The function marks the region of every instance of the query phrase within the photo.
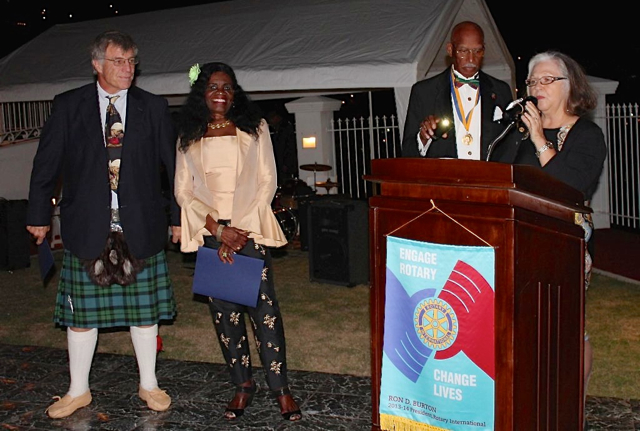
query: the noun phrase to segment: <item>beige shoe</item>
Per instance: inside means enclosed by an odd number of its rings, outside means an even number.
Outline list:
[[[139,396],[142,400],[146,401],[149,408],[156,411],[164,411],[168,409],[171,403],[171,398],[165,391],[158,388],[149,391],[139,386]]]
[[[72,397],[68,394],[61,398],[56,396],[59,400],[47,408],[46,412],[50,418],[63,418],[71,415],[77,410],[90,404],[92,400],[90,390],[78,397]]]

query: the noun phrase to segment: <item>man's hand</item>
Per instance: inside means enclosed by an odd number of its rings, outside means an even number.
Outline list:
[[[26,227],[26,228],[36,240],[36,244],[39,245],[43,242],[46,237],[47,234],[50,229],[50,226],[30,226],[30,225]]]
[[[440,118],[430,115],[421,122],[419,134],[421,140],[424,146],[430,140],[434,140],[440,138],[447,139],[447,133],[453,126],[452,121],[442,118]]]
[[[181,236],[181,226],[171,226],[171,239],[172,243],[176,244],[176,243],[180,242]]]

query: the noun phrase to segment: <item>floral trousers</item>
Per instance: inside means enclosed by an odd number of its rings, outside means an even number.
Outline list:
[[[277,390],[288,385],[287,376],[286,353],[286,347],[283,322],[275,291],[272,270],[272,261],[269,249],[257,244],[253,240],[249,240],[245,246],[239,253],[248,256],[262,258],[265,262],[265,267],[260,285],[258,302],[255,308],[213,298],[208,303],[218,339],[225,361],[229,368],[232,383],[238,385],[252,378],[252,367],[249,344],[249,337],[246,325],[246,313],[251,323],[253,335],[264,369],[268,386],[272,390]],[[205,246],[216,248],[220,245],[213,237],[206,236],[205,241]]]

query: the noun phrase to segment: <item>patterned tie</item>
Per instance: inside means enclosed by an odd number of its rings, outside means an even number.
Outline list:
[[[118,188],[120,163],[124,133],[121,117],[114,105],[115,101],[121,96],[105,96],[110,100],[106,112],[105,131],[106,147],[108,151],[109,159],[109,167],[110,187],[113,192],[117,194]],[[119,221],[117,210],[112,212],[112,221]]]
[[[120,115],[116,109],[114,103],[121,96],[106,96],[109,100],[109,104],[106,111],[105,136],[107,147],[121,147],[124,136],[124,129]]]
[[[462,78],[458,76],[455,76],[454,82],[455,86],[459,88],[466,84],[473,88],[473,89],[477,89],[479,85],[479,80],[477,79],[470,79]]]

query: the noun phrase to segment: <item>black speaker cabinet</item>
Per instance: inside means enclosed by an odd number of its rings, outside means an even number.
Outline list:
[[[0,199],[0,269],[12,270],[25,268],[30,266],[30,247],[29,234],[26,228],[26,219],[28,203],[27,199],[13,200]]]
[[[321,200],[330,199],[329,195],[310,195],[312,196],[303,197],[297,200],[298,213],[299,229],[300,249],[303,251],[309,251],[309,241],[310,229],[309,225],[310,215],[310,206]],[[333,196],[334,200],[336,197],[334,194]]]
[[[311,203],[308,209],[309,268],[311,281],[343,285],[350,287],[360,284],[369,283],[369,249],[368,226],[368,203],[364,201],[341,198],[326,198]]]

